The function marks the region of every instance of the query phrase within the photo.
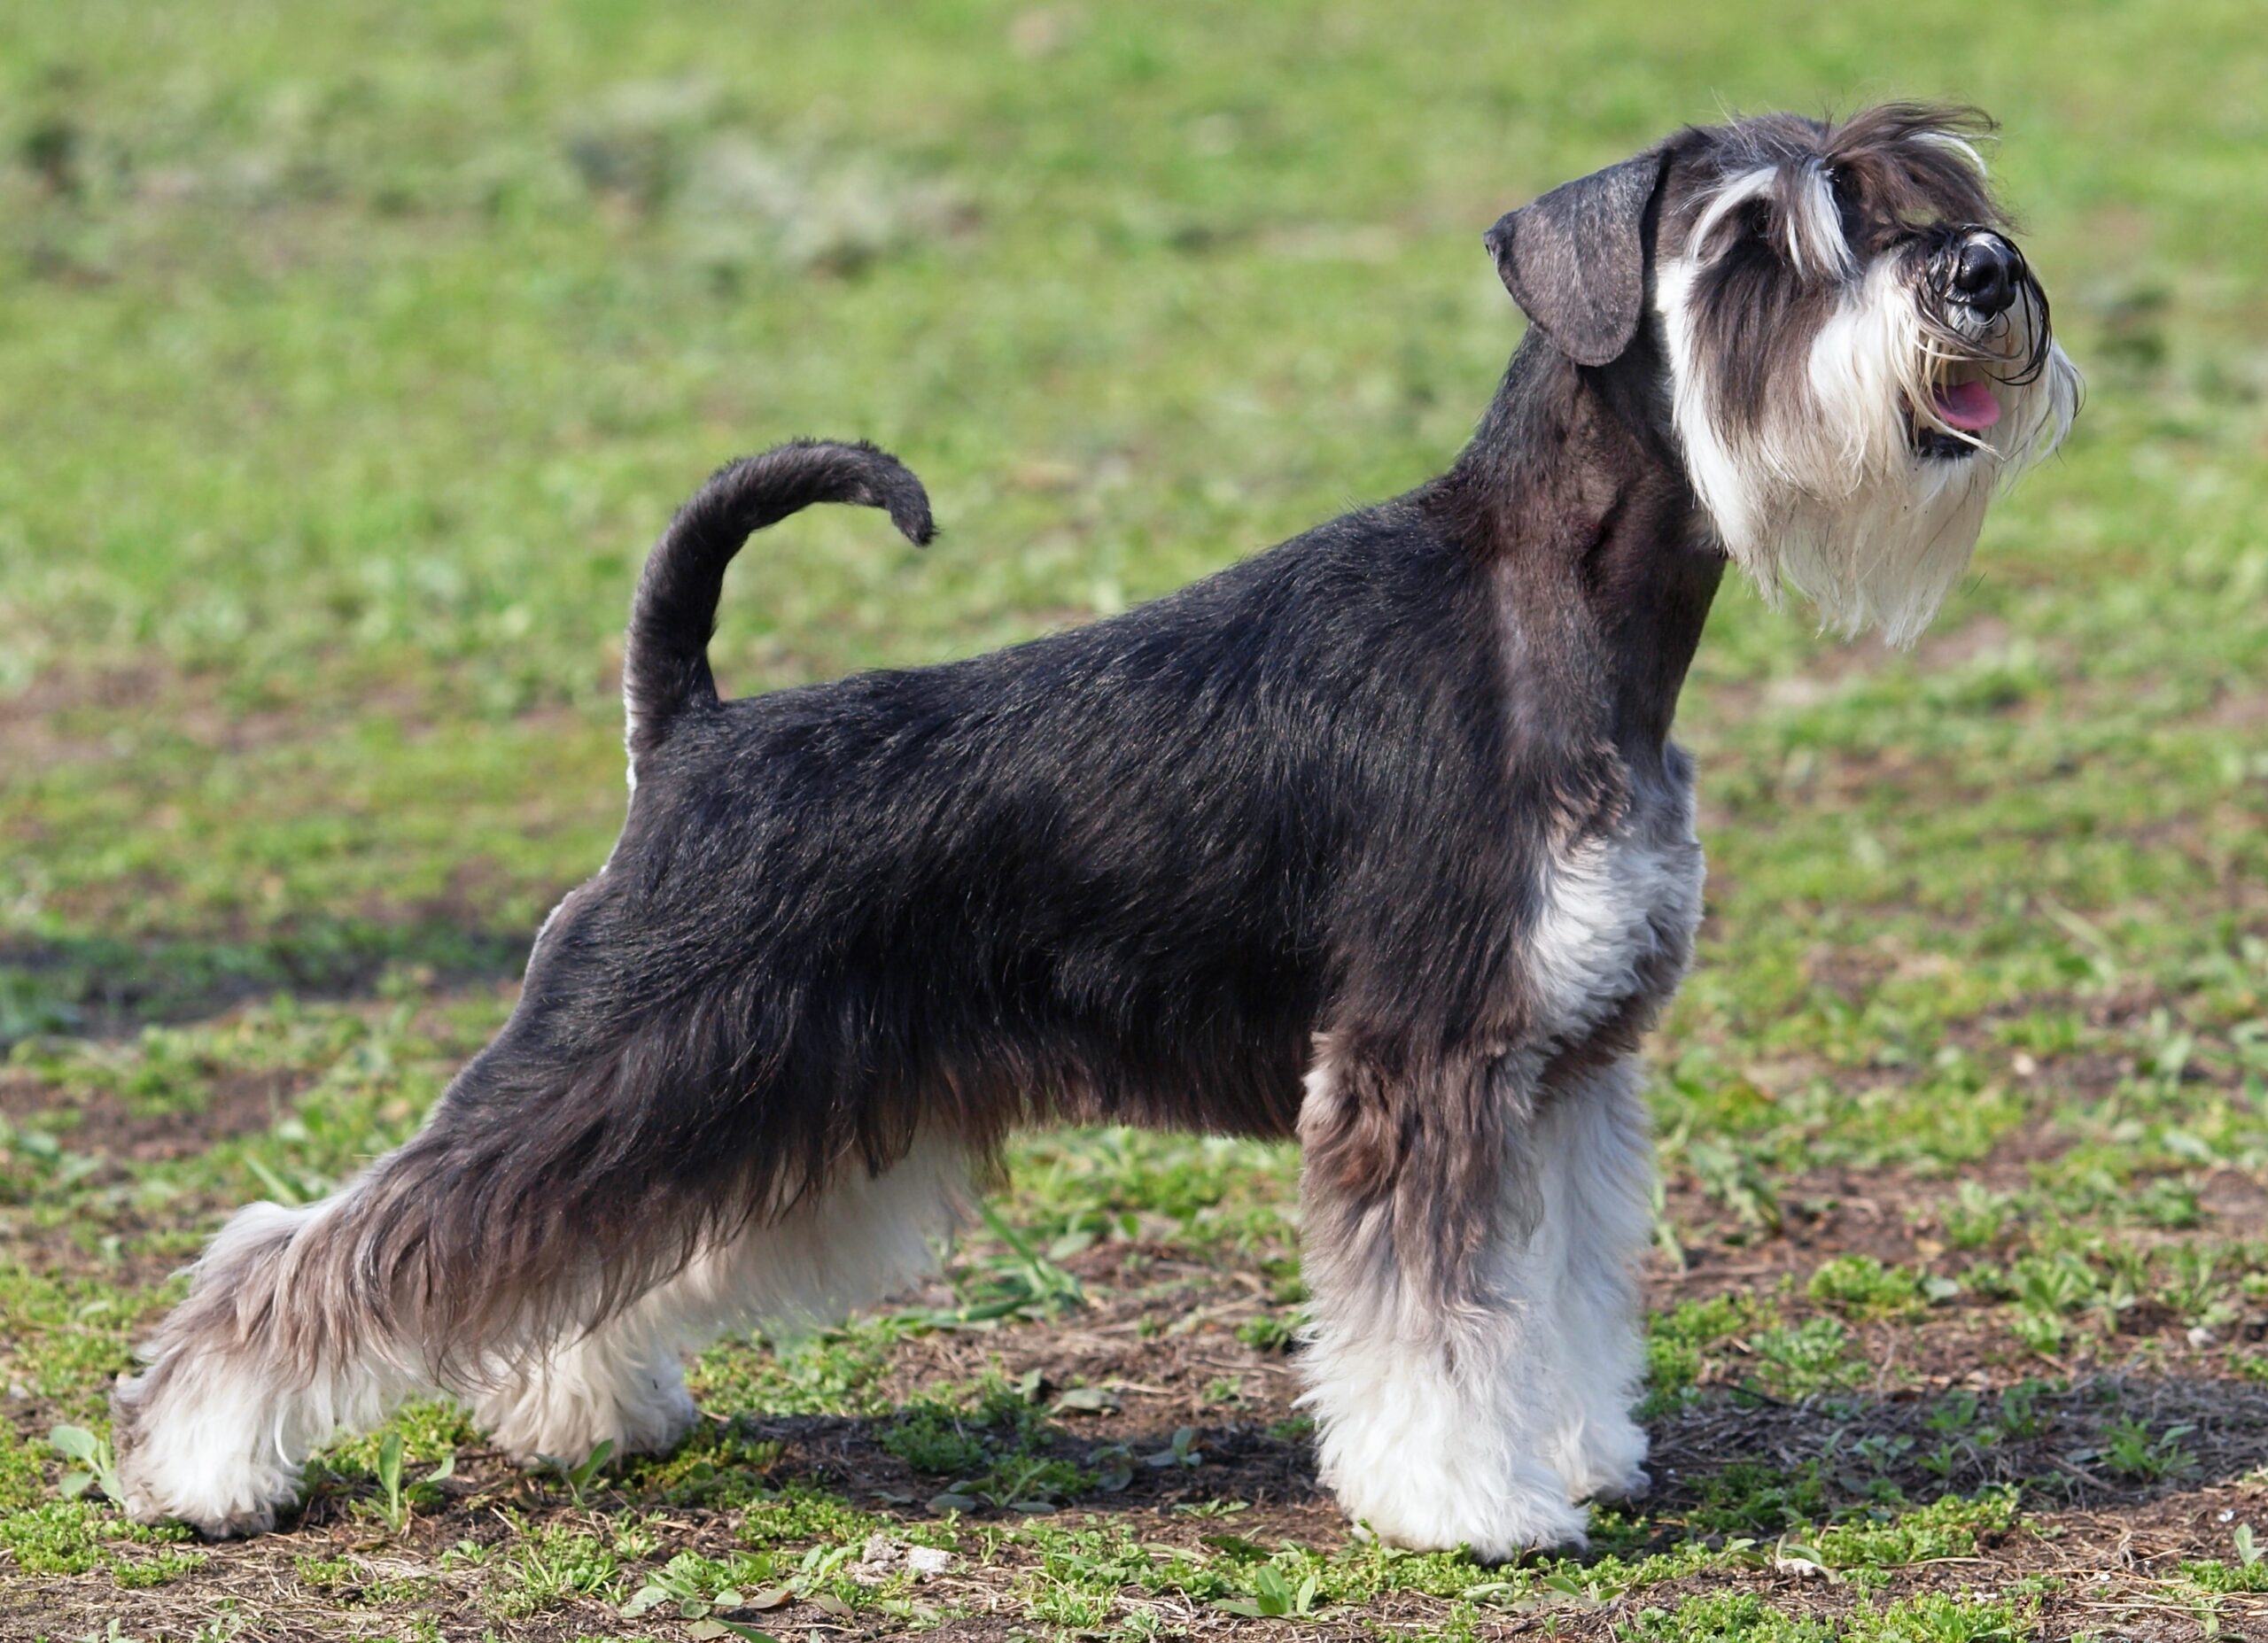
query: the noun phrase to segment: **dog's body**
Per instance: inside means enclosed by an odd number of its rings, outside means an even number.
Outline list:
[[[141,1379],[120,1383],[117,1430],[132,1509],[226,1532],[268,1525],[313,1446],[419,1386],[456,1391],[520,1453],[664,1447],[690,1421],[677,1353],[734,1322],[857,1306],[917,1276],[1014,1127],[1094,1119],[1301,1138],[1312,1329],[1306,1358],[1324,1481],[1387,1538],[1495,1555],[1581,1538],[1583,1500],[1642,1487],[1644,1438],[1627,1413],[1642,1367],[1634,1266],[1648,1238],[1651,1156],[1635,1052],[1687,963],[1702,895],[1688,763],[1668,739],[1678,694],[1728,554],[1776,590],[1784,574],[1841,621],[1917,632],[1961,570],[1992,483],[2061,438],[2077,385],[1947,115],[1891,109],[1837,128],[1783,120],[1691,133],[1510,215],[1489,236],[1506,283],[1535,321],[1472,445],[1449,474],[1122,616],[975,660],[721,703],[703,655],[726,565],[748,533],[815,500],[867,502],[926,540],[928,503],[910,473],[870,446],[792,445],[725,470],[672,524],[641,581],[625,659],[634,794],[615,853],[538,936],[519,1008],[412,1142],[322,1206],[247,1211],[217,1239]]]

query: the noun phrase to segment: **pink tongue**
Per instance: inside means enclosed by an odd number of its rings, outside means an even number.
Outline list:
[[[1950,427],[1966,432],[1976,432],[1993,426],[2000,419],[2002,411],[1992,391],[1983,382],[1965,381],[1937,391],[1932,406],[1938,416]]]

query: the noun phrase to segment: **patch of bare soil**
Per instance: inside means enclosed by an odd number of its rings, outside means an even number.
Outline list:
[[[81,717],[106,716],[122,719],[130,730],[145,726],[217,754],[238,755],[329,734],[335,727],[336,702],[327,709],[296,701],[250,707],[228,699],[229,677],[146,662],[104,669],[69,665],[50,668],[22,692],[0,696],[0,767],[25,770],[118,757],[109,738],[71,727]],[[352,701],[358,716],[388,712],[412,723],[426,715],[430,699],[406,686],[364,689]]]
[[[131,1180],[128,1164],[161,1161],[200,1153],[222,1138],[264,1130],[284,1111],[302,1081],[281,1073],[239,1072],[217,1080],[206,1104],[196,1110],[140,1110],[111,1092],[74,1092],[66,1097],[30,1075],[0,1074],[0,1114],[12,1121],[43,1120],[70,1152],[97,1161],[83,1184],[118,1188]],[[159,1283],[182,1262],[180,1256],[147,1248],[150,1235],[201,1224],[205,1210],[221,1207],[175,1197],[161,1207],[144,1206],[129,1193],[112,1190],[74,1218],[61,1220],[0,1205],[0,1243],[13,1258],[48,1274],[92,1273],[130,1290]],[[117,1256],[97,1253],[97,1237],[116,1237],[126,1253]],[[64,1128],[52,1125],[58,1114],[67,1120]]]
[[[215,1081],[205,1103],[192,1109],[139,1108],[109,1091],[61,1093],[29,1074],[0,1074],[0,1113],[18,1121],[66,1115],[70,1122],[64,1135],[72,1151],[125,1162],[164,1161],[207,1151],[216,1141],[266,1128],[279,1117],[307,1079],[279,1072],[230,1072]]]
[[[0,695],[0,765],[17,771],[42,769],[57,764],[92,761],[112,756],[106,740],[65,731],[58,722],[78,710],[116,712],[151,709],[174,699],[178,685],[155,665],[100,670],[62,668],[50,670],[26,689],[12,695]]]

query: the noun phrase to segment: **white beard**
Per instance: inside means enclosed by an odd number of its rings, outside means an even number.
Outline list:
[[[1934,368],[1945,352],[1929,335],[1895,260],[1886,258],[1848,291],[1812,346],[1806,381],[1788,384],[1757,430],[1722,429],[1712,415],[1713,386],[1695,336],[1692,291],[1703,263],[1680,257],[1658,266],[1656,306],[1665,323],[1673,378],[1673,414],[1690,478],[1723,546],[1775,606],[1790,585],[1814,604],[1823,626],[1851,635],[1875,626],[1892,646],[1909,646],[1926,628],[1967,566],[1993,491],[2055,448],[2078,410],[2079,375],[2060,348],[2051,345],[2045,366],[2028,384],[1992,384],[2003,414],[1994,426],[1970,436],[1946,428],[1931,410]],[[1912,448],[1907,407],[1917,407],[1925,423],[1977,446],[1967,458],[1926,458]],[[2026,357],[2039,315],[2029,298],[2021,298],[1996,341],[2014,364]]]

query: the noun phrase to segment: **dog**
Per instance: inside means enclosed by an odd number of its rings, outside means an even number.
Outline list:
[[[1129,613],[971,660],[722,701],[705,655],[726,568],[749,535],[818,501],[878,507],[916,544],[933,534],[925,491],[905,467],[870,445],[797,442],[725,468],[673,518],[637,585],[624,664],[632,794],[618,843],[538,933],[517,1007],[410,1141],[321,1204],[245,1208],[217,1235],[113,1406],[126,1507],[221,1536],[269,1529],[319,1445],[436,1388],[465,1400],[501,1448],[525,1457],[665,1450],[694,1421],[680,1354],[733,1327],[841,1315],[924,1275],[1020,1126],[1099,1120],[1298,1140],[1309,1324],[1302,1360],[1322,1482],[1381,1538],[1496,1559],[1582,1540],[1589,1502],[1644,1490],[1639,1261],[1651,1239],[1651,1143],[1637,1051],[1688,964],[1704,893],[1689,760],[1669,738],[1680,690],[1728,562],[1775,603],[1792,587],[1834,628],[1914,640],[1962,575],[1994,489],[2057,446],[2078,407],[2079,377],[2052,336],[2047,299],[1987,189],[1975,111],[1894,104],[1836,123],[1775,115],[1691,129],[1503,215],[1484,240],[1529,326],[1470,445],[1447,473]]]

